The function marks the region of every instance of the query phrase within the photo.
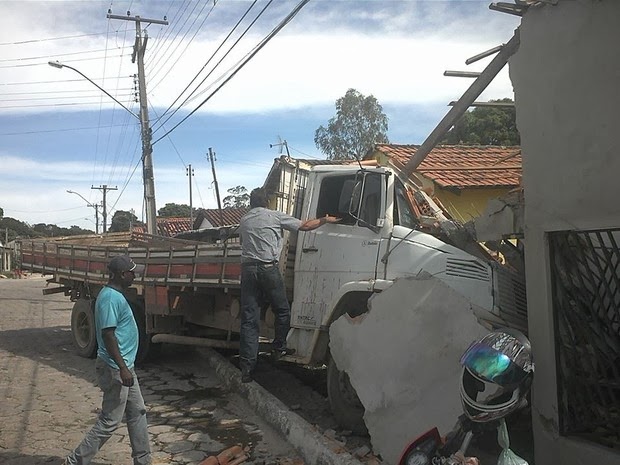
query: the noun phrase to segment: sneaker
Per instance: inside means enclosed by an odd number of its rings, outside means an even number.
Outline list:
[[[295,349],[289,348],[286,348],[282,349],[274,349],[271,354],[273,359],[277,361],[278,360],[282,357],[290,355],[293,355],[296,351]]]

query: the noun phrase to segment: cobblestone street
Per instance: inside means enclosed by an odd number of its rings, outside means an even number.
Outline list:
[[[22,280],[0,279],[0,443],[0,463],[10,465],[60,464],[65,455],[80,442],[84,434],[94,423],[101,400],[101,393],[94,383],[94,361],[78,357],[73,351],[70,332],[71,301],[61,294],[44,296],[41,291],[46,285],[45,279],[37,276]],[[206,457],[236,444],[247,447],[250,454],[249,464],[289,463],[297,460],[297,453],[273,429],[262,421],[239,395],[226,391],[214,371],[202,360],[198,352],[184,347],[165,346],[157,363],[136,369],[147,406],[154,464],[196,464]],[[126,428],[121,426],[92,462],[96,465],[131,465],[130,448]]]

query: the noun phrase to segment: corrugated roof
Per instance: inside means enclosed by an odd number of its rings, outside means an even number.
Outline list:
[[[505,187],[511,188],[520,186],[522,171],[521,147],[481,146],[449,145],[441,145],[435,147],[418,167],[416,171],[442,187],[458,188]],[[392,163],[397,167],[402,168],[417,151],[420,145],[377,144],[374,149],[389,157]]]

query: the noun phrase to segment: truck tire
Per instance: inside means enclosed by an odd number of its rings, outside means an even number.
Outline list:
[[[97,344],[94,314],[94,300],[86,299],[79,299],[74,304],[71,316],[71,332],[73,344],[79,356],[87,358],[94,358],[97,352]]]
[[[352,385],[346,372],[340,371],[332,357],[329,357],[327,372],[327,389],[331,410],[337,423],[344,429],[359,435],[367,435],[368,431],[363,418],[364,412],[364,408]]]

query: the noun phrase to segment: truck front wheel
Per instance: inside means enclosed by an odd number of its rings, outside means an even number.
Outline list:
[[[97,344],[94,315],[94,300],[86,299],[80,299],[75,302],[72,310],[71,319],[71,332],[73,344],[79,356],[87,358],[94,358],[97,351]]]
[[[342,428],[350,431],[356,434],[363,435],[369,434],[363,418],[364,412],[364,408],[352,385],[346,372],[340,371],[332,357],[329,357],[327,372],[327,385],[328,397],[331,409],[336,421]]]

